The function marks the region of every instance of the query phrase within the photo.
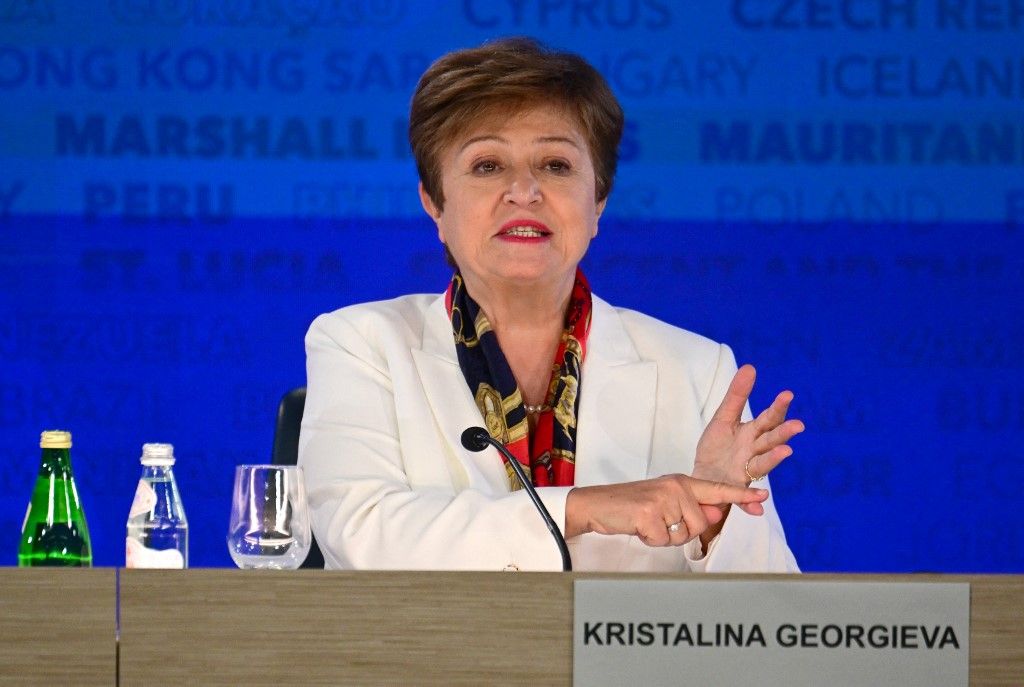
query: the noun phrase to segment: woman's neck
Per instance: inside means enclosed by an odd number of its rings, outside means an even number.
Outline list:
[[[574,277],[557,283],[546,282],[496,283],[477,279],[469,275],[463,275],[467,291],[486,314],[494,331],[562,331],[565,314],[574,283]]]
[[[565,316],[575,279],[575,274],[566,282],[556,284],[492,285],[464,276],[468,292],[485,312],[527,404],[536,405],[545,403],[555,354],[563,333]]]

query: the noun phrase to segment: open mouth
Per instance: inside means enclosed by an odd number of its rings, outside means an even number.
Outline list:
[[[502,226],[499,235],[504,237],[525,238],[544,238],[552,233],[544,224],[535,221],[513,220]]]

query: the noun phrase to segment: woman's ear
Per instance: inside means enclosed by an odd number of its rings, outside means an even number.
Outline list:
[[[598,232],[598,221],[602,215],[607,203],[607,197],[597,202],[596,207],[594,229],[591,238],[596,237]]]
[[[443,245],[446,240],[442,229],[441,220],[442,211],[437,206],[426,191],[422,182],[419,182],[418,189],[421,204],[426,213],[432,218],[437,228],[439,239]]]
[[[426,191],[422,182],[418,183],[418,190],[421,204],[426,213],[436,222],[440,219],[441,211],[434,203]]]

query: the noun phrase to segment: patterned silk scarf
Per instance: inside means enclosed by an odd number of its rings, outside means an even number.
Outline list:
[[[566,315],[564,331],[553,362],[553,371],[544,410],[538,415],[535,430],[531,438],[523,398],[510,368],[484,312],[466,290],[460,273],[454,275],[446,293],[446,306],[452,325],[459,364],[491,436],[505,445],[531,475],[534,486],[572,486],[574,482],[575,448],[582,366],[590,327],[592,300],[589,285],[578,268]],[[510,465],[505,465],[511,491],[522,488]]]

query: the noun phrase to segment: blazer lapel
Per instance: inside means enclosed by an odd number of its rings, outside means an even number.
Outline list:
[[[465,471],[465,476],[452,475],[457,482],[463,476],[466,487],[492,493],[501,493],[510,491],[501,456],[492,447],[476,453],[468,450],[461,445],[461,432],[468,427],[482,425],[482,419],[457,360],[449,321],[444,306],[444,297],[440,296],[430,307],[426,315],[421,349],[411,351],[434,417],[450,450]]]
[[[615,308],[595,296],[593,300],[592,321],[587,354],[583,368],[577,441],[576,485],[583,486],[647,479],[651,454],[657,385],[657,366],[655,362],[641,360]]]

